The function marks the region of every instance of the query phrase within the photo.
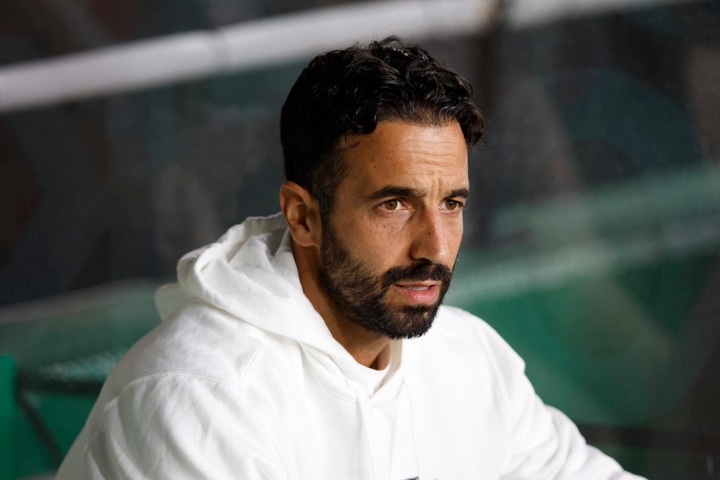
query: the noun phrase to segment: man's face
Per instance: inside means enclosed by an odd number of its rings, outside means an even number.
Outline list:
[[[463,232],[462,210],[468,194],[467,147],[461,130],[456,122],[441,126],[423,126],[409,123],[384,121],[379,123],[373,134],[349,136],[342,155],[348,172],[336,190],[330,219],[324,219],[319,268],[321,284],[337,313],[365,328],[394,339],[420,336],[429,329],[449,284]]]

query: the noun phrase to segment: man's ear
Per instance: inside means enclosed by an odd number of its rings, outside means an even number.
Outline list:
[[[321,231],[321,227],[319,207],[317,202],[307,190],[294,182],[288,181],[281,186],[279,194],[279,198],[281,209],[286,219],[291,234],[295,243],[304,247],[320,247]]]

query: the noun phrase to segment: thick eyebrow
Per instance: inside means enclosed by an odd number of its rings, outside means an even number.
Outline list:
[[[420,198],[425,195],[425,191],[407,187],[389,185],[371,193],[365,197],[368,202],[390,197],[415,198]],[[445,198],[460,198],[467,199],[469,196],[469,190],[466,188],[461,188],[451,191],[450,194]]]
[[[458,198],[467,199],[469,196],[469,189],[465,188],[459,188],[461,189],[457,189],[453,190],[447,198]]]
[[[419,198],[423,196],[424,192],[413,188],[399,186],[389,185],[371,193],[365,197],[367,201],[372,201],[390,197]]]

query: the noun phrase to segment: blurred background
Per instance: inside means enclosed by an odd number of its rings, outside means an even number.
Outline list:
[[[26,0],[0,3],[0,479],[50,478],[82,425],[107,373],[132,343],[159,322],[153,303],[154,289],[173,278],[177,259],[185,252],[212,241],[247,216],[277,212],[277,189],[283,179],[278,127],[280,106],[299,72],[316,53],[394,34],[422,43],[437,59],[469,78],[489,121],[484,144],[471,153],[471,191],[463,248],[448,302],[468,309],[494,326],[527,361],[527,372],[541,397],[576,420],[589,442],[617,458],[626,468],[653,479],[720,479],[720,2],[704,0],[439,0],[355,2],[324,0]]]

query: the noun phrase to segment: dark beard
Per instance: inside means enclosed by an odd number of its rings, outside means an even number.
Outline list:
[[[323,234],[321,250],[321,263],[319,269],[319,280],[329,298],[341,312],[358,325],[392,339],[412,338],[421,336],[429,330],[450,284],[452,270],[443,264],[434,264],[428,260],[423,260],[407,267],[392,267],[380,277],[373,276],[363,263],[353,258],[336,235],[328,220],[323,225]],[[401,281],[422,281],[424,280],[440,281],[440,292],[436,304],[428,305],[404,306],[393,308],[387,303],[386,296],[392,285]]]

